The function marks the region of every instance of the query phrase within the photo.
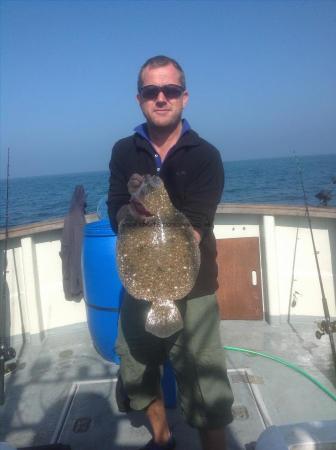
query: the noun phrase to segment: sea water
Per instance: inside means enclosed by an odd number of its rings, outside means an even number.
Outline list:
[[[224,162],[225,172],[225,187],[222,199],[222,203],[304,205],[303,191],[300,180],[300,169],[302,169],[303,181],[309,206],[319,206],[319,201],[315,196],[318,192],[324,189],[331,191],[332,199],[327,206],[336,207],[336,185],[332,181],[336,174],[336,153],[331,155],[307,156],[299,157],[299,168],[296,160],[292,157]],[[8,221],[10,226],[32,223],[65,216],[68,212],[72,195],[76,185],[83,185],[87,196],[87,207],[86,212],[96,212],[98,204],[102,205],[107,194],[109,175],[108,171],[60,175],[28,177],[9,179],[9,188]],[[0,180],[0,227],[5,227],[6,195],[6,180]]]

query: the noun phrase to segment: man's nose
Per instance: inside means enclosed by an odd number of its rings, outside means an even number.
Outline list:
[[[156,102],[162,103],[166,103],[167,101],[167,99],[162,91],[160,91],[156,99]]]

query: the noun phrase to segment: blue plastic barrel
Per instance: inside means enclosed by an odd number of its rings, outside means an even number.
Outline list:
[[[109,221],[104,219],[99,221],[87,224],[84,229],[84,236],[82,254],[82,265],[83,283],[88,325],[92,340],[96,349],[105,359],[116,363],[120,362],[119,357],[115,351],[115,343],[117,335],[118,325],[119,313],[123,292],[123,288],[119,278],[116,263],[116,242],[117,238],[110,226]]]
[[[161,381],[161,385],[164,399],[165,407],[169,409],[175,409],[177,404],[177,399],[176,384],[174,370],[168,358],[163,365],[163,373]]]

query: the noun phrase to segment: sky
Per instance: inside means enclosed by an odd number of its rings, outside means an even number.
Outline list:
[[[164,54],[175,58],[185,70],[190,99],[184,115],[196,131],[220,150],[224,161],[290,156],[294,150],[299,155],[336,153],[336,0],[297,0],[171,1],[51,0],[37,1],[33,0],[15,1],[2,0],[0,4],[0,36],[1,40],[0,83],[0,176],[5,177],[8,146],[10,150],[10,173],[12,177],[59,174],[107,170],[113,144],[119,139],[133,133],[133,128],[144,120],[136,100],[136,79],[140,67],[147,58],[158,54]]]

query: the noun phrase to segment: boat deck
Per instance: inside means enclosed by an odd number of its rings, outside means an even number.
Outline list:
[[[49,331],[43,343],[26,343],[17,356],[17,368],[6,375],[6,404],[0,407],[0,441],[6,441],[17,448],[58,443],[68,444],[72,450],[136,450],[150,438],[147,421],[141,413],[122,414],[117,410],[114,393],[118,366],[103,359],[95,350],[85,323],[74,326]],[[310,380],[293,369],[273,360],[240,351],[227,350],[227,364],[235,399],[233,410],[235,419],[228,429],[229,449],[252,450],[261,433],[272,425],[280,426],[293,423],[336,420],[336,401]],[[270,325],[262,321],[221,321],[221,333],[223,345],[251,349],[277,356],[293,363],[313,377],[336,396],[336,377],[333,365],[328,337],[317,340],[314,335],[316,328],[314,323]],[[197,433],[185,424],[178,409],[167,410],[170,424],[177,438],[177,450],[200,450]],[[335,445],[327,448],[336,449]]]

